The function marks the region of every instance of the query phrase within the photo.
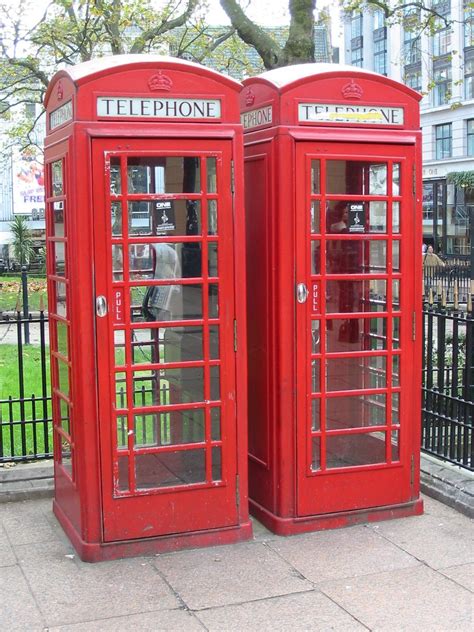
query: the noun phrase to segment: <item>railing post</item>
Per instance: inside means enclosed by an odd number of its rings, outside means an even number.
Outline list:
[[[25,344],[30,344],[29,326],[28,293],[27,272],[27,268],[24,264],[21,268],[22,290],[23,306],[24,334]]]

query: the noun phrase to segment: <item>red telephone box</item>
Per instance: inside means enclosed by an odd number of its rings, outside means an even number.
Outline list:
[[[342,526],[372,520],[422,513],[419,495],[420,376],[421,270],[421,136],[419,128],[419,94],[385,77],[353,68],[322,64],[307,64],[274,70],[245,81],[241,97],[241,120],[244,126],[248,276],[249,448],[249,494],[251,511],[272,530],[284,534]]]
[[[244,226],[242,204],[242,130],[239,118],[239,83],[203,67],[171,58],[139,55],[100,59],[57,72],[46,95],[48,129],[46,141],[48,282],[51,343],[56,490],[53,510],[82,558],[91,561],[192,546],[232,542],[252,536],[247,504],[245,302]]]

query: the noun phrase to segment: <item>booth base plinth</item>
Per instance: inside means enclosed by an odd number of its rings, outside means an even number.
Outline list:
[[[279,535],[286,536],[315,531],[341,528],[361,524],[406,517],[423,514],[423,502],[421,498],[416,500],[401,504],[349,511],[300,517],[282,517],[274,514],[249,498],[250,513],[271,531]]]
[[[55,499],[53,505],[53,511],[55,515],[79,556],[84,562],[91,562],[108,561],[128,557],[133,557],[157,553],[165,553],[184,549],[231,544],[252,538],[253,533],[251,521],[234,526],[211,530],[153,537],[136,540],[108,542],[87,542],[83,540]]]

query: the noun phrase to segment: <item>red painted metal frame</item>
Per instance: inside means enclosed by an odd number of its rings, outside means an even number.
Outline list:
[[[419,497],[419,447],[421,352],[421,135],[419,131],[418,95],[406,87],[370,73],[309,65],[295,70],[305,77],[292,77],[293,69],[279,69],[245,81],[241,97],[241,111],[246,112],[269,104],[273,107],[272,124],[245,132],[244,136],[247,231],[248,283],[249,401],[249,492],[251,512],[268,527],[283,535],[422,513],[422,503]],[[402,419],[403,465],[365,466],[349,471],[338,469],[326,474],[308,471],[310,434],[307,414],[308,386],[308,344],[307,328],[311,318],[311,296],[306,304],[298,305],[295,297],[296,283],[313,281],[308,273],[309,257],[307,226],[311,196],[305,154],[322,159],[330,154],[347,159],[380,158],[405,162],[403,195],[408,196],[403,222],[411,221],[412,231],[404,235],[404,273],[409,275],[402,285],[405,303],[402,307],[404,320],[402,357],[411,370],[402,379],[406,409]],[[403,105],[405,112],[405,124],[397,129],[364,125],[298,124],[296,103],[300,100],[347,103],[341,95],[342,88],[352,79],[362,87],[363,97],[357,104],[380,103],[380,95],[387,105]],[[325,276],[319,276],[319,301],[324,302]],[[413,173],[408,163],[416,166],[416,180],[413,185]],[[382,235],[373,237],[390,242],[389,235]],[[354,277],[335,275],[331,278],[349,279]],[[412,318],[416,340],[412,341]],[[399,488],[394,492],[389,487],[393,484]]]
[[[65,160],[65,198],[67,206],[67,261],[68,307],[71,419],[71,441],[73,449],[73,477],[60,463],[59,442],[64,433],[60,426],[58,406],[54,405],[55,427],[55,485],[54,512],[83,560],[92,561],[191,547],[228,543],[251,537],[251,524],[248,517],[246,448],[247,442],[246,415],[247,390],[245,341],[246,337],[245,302],[244,221],[241,195],[243,190],[241,127],[238,123],[237,83],[212,71],[176,60],[141,56],[134,58],[103,60],[58,73],[50,85],[46,99],[47,116],[68,100],[72,101],[73,119],[48,132],[45,145],[45,160],[48,165],[61,157]],[[193,514],[208,514],[208,507],[201,496],[182,510],[189,513],[185,531],[177,534],[172,524],[159,535],[150,537],[133,527],[127,534],[127,521],[133,523],[133,515],[122,514],[117,522],[116,541],[107,541],[104,529],[104,517],[109,501],[104,495],[113,493],[107,483],[107,438],[112,421],[108,415],[109,402],[104,402],[106,383],[109,377],[105,366],[97,366],[97,350],[104,356],[113,351],[107,348],[102,322],[96,330],[95,302],[98,286],[105,280],[105,237],[101,254],[100,236],[94,233],[109,212],[103,207],[103,191],[108,180],[100,167],[100,158],[93,158],[93,147],[113,147],[115,151],[128,152],[132,147],[153,152],[153,141],[163,149],[164,138],[171,153],[194,142],[206,153],[206,143],[225,158],[228,163],[221,166],[227,186],[230,182],[230,157],[234,161],[235,185],[231,210],[229,190],[225,196],[227,211],[233,225],[234,243],[222,265],[229,265],[228,279],[235,291],[232,299],[238,330],[238,352],[233,354],[229,370],[235,377],[235,391],[221,394],[235,410],[236,425],[228,456],[228,473],[232,491],[232,518],[222,524],[193,521]],[[177,94],[221,95],[223,116],[217,122],[155,121],[98,121],[93,112],[96,92],[119,95],[149,94],[147,81],[158,70],[165,71],[172,79]],[[53,296],[54,282],[52,252],[53,245],[51,206],[53,200],[50,179],[47,184],[48,275],[49,295]],[[94,199],[94,183],[98,192],[102,188],[102,200]],[[175,499],[178,510],[182,491],[176,490]],[[58,377],[53,368],[53,388],[58,386]],[[148,495],[149,509],[153,511],[153,495]],[[230,304],[224,320],[232,319]],[[53,355],[58,351],[53,335],[52,346]]]

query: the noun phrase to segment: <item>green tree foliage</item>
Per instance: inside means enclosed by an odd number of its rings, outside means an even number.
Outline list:
[[[10,230],[12,234],[12,245],[15,258],[21,265],[27,264],[34,257],[33,240],[32,234],[28,226],[27,220],[22,215],[16,215],[14,219],[10,224]]]

